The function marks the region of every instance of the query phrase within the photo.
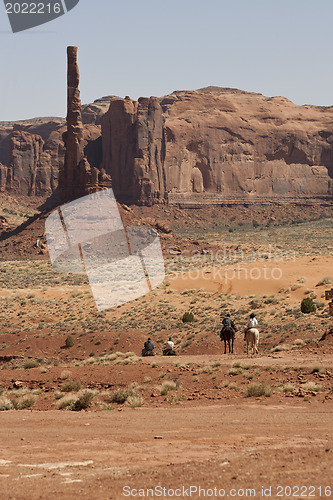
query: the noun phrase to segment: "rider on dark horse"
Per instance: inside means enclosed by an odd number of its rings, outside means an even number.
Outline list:
[[[232,319],[231,318],[229,313],[227,313],[225,318],[224,318],[222,323],[223,325],[221,331],[221,335],[222,335],[224,330],[228,327],[229,329],[230,327],[235,331],[236,331],[236,327]]]
[[[237,329],[232,319],[231,318],[229,313],[227,313],[225,318],[224,318],[222,323],[223,325],[220,334],[221,341],[225,341],[225,353],[226,351],[226,342],[228,342],[229,347],[229,351],[233,352],[233,342],[235,333]],[[231,349],[230,346],[230,339],[231,341]]]

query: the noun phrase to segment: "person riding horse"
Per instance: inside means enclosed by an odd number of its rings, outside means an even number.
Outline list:
[[[258,324],[258,322],[256,318],[254,313],[251,313],[249,318],[248,321],[247,326],[245,330],[244,337],[244,341],[246,341],[246,335],[247,331],[248,331],[253,328],[257,328]]]
[[[222,323],[223,325],[220,334],[221,341],[224,341],[225,347],[224,353],[226,353],[226,343],[228,342],[229,349],[230,350],[228,351],[233,353],[233,345],[235,334],[237,330],[237,328],[231,318],[229,313],[227,313],[225,318],[224,318]],[[231,344],[230,346],[230,342],[231,340]]]

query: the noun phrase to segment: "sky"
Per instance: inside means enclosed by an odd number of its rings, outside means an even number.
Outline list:
[[[33,29],[13,34],[5,10],[4,3],[0,1],[0,121],[26,119],[38,116],[66,116],[66,46],[78,45],[81,99],[83,103],[93,102],[97,98],[108,95],[129,96],[135,99],[141,96],[162,96],[175,90],[196,89],[211,85],[237,88],[270,96],[283,95],[297,104],[333,105],[333,66],[332,61],[333,31],[332,27],[333,11],[332,0],[150,0],[81,0],[75,8],[53,21]]]

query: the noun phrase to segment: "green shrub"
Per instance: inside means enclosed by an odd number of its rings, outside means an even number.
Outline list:
[[[307,297],[303,299],[301,303],[301,309],[302,313],[307,314],[311,313],[316,311],[316,306],[312,298],[308,297]]]
[[[194,320],[194,316],[192,312],[186,312],[183,314],[182,321],[183,323],[187,323],[195,321]]]
[[[69,335],[66,339],[65,342],[66,349],[67,348],[73,347],[74,343],[72,336]]]

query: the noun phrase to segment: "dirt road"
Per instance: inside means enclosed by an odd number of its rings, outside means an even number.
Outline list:
[[[213,498],[228,496],[236,498],[253,496],[262,497],[264,492],[272,498],[328,498],[332,487],[333,467],[332,414],[333,402],[271,406],[268,401],[239,401],[231,405],[223,404],[202,405],[188,408],[143,408],[96,412],[49,412],[13,411],[1,413],[0,499],[118,499],[139,496],[169,498],[203,498],[205,494]],[[144,488],[154,489],[147,492]]]

